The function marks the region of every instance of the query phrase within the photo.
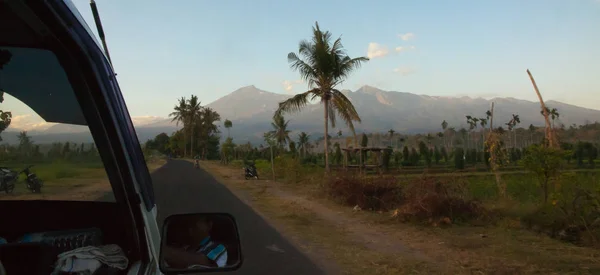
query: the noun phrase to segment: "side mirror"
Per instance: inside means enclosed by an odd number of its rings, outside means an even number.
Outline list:
[[[167,217],[163,225],[160,256],[160,270],[166,274],[196,273],[200,272],[233,271],[238,269],[242,264],[242,257],[241,244],[235,219],[232,215],[223,213],[198,213],[196,214],[178,214]]]

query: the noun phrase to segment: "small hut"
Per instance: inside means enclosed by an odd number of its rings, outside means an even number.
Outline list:
[[[348,170],[350,168],[356,169],[357,168],[359,169],[360,173],[362,173],[367,170],[374,169],[381,173],[383,166],[383,152],[388,151],[392,151],[392,148],[378,147],[364,147],[356,148],[351,147],[347,148],[343,148],[344,153],[344,157],[343,166],[344,170]],[[363,160],[363,152],[373,152],[376,154],[377,164],[373,165],[369,165],[365,164],[367,160]],[[349,165],[348,161],[350,153],[354,154],[359,153],[359,165]]]

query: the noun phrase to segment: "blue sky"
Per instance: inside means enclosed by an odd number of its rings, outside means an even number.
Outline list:
[[[297,93],[306,89],[306,85],[298,83],[299,75],[290,69],[286,57],[290,51],[296,51],[299,41],[310,37],[312,27],[317,20],[322,29],[331,31],[335,37],[340,35],[350,56],[367,56],[369,48],[373,58],[341,87],[354,90],[363,85],[371,85],[382,89],[440,96],[507,97],[535,100],[535,95],[526,73],[528,68],[532,71],[546,100],[551,99],[600,110],[600,45],[600,0],[516,0],[490,1],[486,0],[342,1],[291,1],[237,0],[119,1],[97,0],[109,48],[122,90],[132,116],[168,116],[178,97],[196,94],[205,105],[243,86],[252,85],[268,91],[280,93]],[[95,27],[88,0],[72,0],[94,32]]]

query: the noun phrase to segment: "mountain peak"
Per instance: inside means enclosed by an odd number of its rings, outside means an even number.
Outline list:
[[[359,92],[369,94],[374,94],[383,92],[386,92],[382,90],[372,86],[366,85],[364,85],[355,92]]]

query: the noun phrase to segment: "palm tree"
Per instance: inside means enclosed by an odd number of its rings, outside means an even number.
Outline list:
[[[193,157],[194,153],[194,130],[196,123],[200,122],[201,118],[201,116],[200,118],[202,108],[201,103],[198,99],[198,97],[194,95],[192,95],[188,102],[187,110],[189,118],[190,137],[190,153]]]
[[[531,123],[529,127],[530,135],[530,144],[533,144],[533,136],[536,130],[536,127],[532,124]]]
[[[520,120],[519,115],[512,114],[513,127],[517,127],[515,126],[518,124],[520,124]],[[517,137],[516,128],[514,130],[514,146],[516,149],[517,145]]]
[[[548,109],[550,108],[546,107],[546,111],[551,118],[552,120],[552,128],[556,127],[554,125],[555,118],[556,119],[558,119],[560,115],[557,110],[556,108]],[[544,115],[544,110],[540,111],[541,114]]]
[[[171,116],[173,117],[172,121],[175,121],[177,126],[181,123],[183,124],[183,132],[185,133],[188,126],[189,128],[188,122],[189,116],[187,100],[183,97],[178,101],[178,105],[175,106],[173,112],[169,114],[170,118]],[[187,154],[187,148],[185,138],[186,140],[186,136],[184,133],[184,158]]]
[[[226,119],[225,119],[224,123],[224,127],[228,130],[228,139],[230,136],[230,128],[232,128],[232,122],[230,120]]]
[[[335,128],[336,112],[343,120],[355,136],[353,121],[361,122],[360,118],[353,105],[347,97],[335,87],[347,79],[351,72],[360,67],[362,63],[370,60],[365,57],[351,58],[347,56],[341,42],[341,38],[336,39],[331,45],[331,33],[327,31],[322,32],[317,22],[313,28],[313,36],[311,41],[305,40],[299,43],[298,53],[302,58],[292,52],[288,54],[288,60],[292,69],[299,72],[302,79],[308,83],[309,90],[280,103],[274,116],[280,115],[287,112],[298,112],[312,100],[319,99],[324,107],[324,135],[327,140],[329,122]],[[325,139],[325,169],[329,172],[328,151],[328,143]]]
[[[290,120],[286,121],[282,115],[278,115],[278,116],[273,117],[273,121],[271,124],[274,129],[268,133],[275,139],[281,150],[284,146],[287,142],[291,141],[290,140],[289,133],[292,131],[286,129]]]
[[[303,156],[302,156],[304,159],[306,152],[306,150],[309,144],[310,135],[306,134],[305,132],[301,132],[298,136],[298,147],[301,151]]]
[[[447,128],[448,124],[445,119],[444,121],[443,119],[443,122],[441,124],[443,132],[444,133],[445,133]],[[445,147],[447,147],[446,141],[444,136],[443,140],[444,146]]]
[[[487,118],[479,118],[479,122],[481,127],[482,127],[482,143],[483,149],[485,152],[485,128],[488,122],[489,117],[485,117]]]
[[[201,121],[196,126],[200,135],[200,141],[202,144],[202,156],[204,160],[208,149],[210,136],[214,134],[219,132],[218,126],[214,123],[221,120],[220,115],[209,107],[205,107],[200,111],[200,115]]]
[[[393,138],[395,131],[392,129],[391,128],[388,132],[390,135],[390,146],[393,147]]]
[[[509,131],[513,131],[515,133],[513,133],[514,135],[513,148],[516,148],[516,129],[514,129],[515,126],[520,123],[520,120],[519,115],[512,114],[512,116],[511,120],[507,123],[504,124],[507,125]]]

